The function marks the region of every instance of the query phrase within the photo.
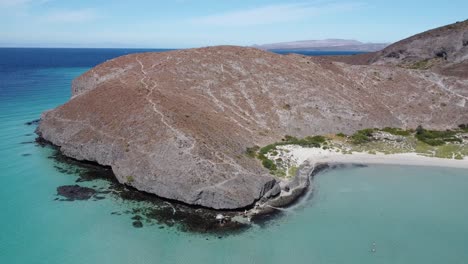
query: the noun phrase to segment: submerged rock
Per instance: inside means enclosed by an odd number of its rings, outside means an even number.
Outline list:
[[[256,159],[245,155],[246,148],[256,145],[265,145],[279,140],[287,134],[300,137],[333,132],[350,133],[363,127],[415,127],[420,124],[430,128],[453,127],[455,120],[468,122],[468,111],[459,105],[459,97],[451,90],[441,89],[437,84],[446,80],[426,78],[424,73],[407,69],[364,66],[354,66],[295,55],[279,55],[251,48],[225,46],[158,53],[133,54],[108,61],[94,68],[73,81],[71,101],[43,114],[37,132],[44,139],[60,147],[63,154],[78,160],[93,161],[111,168],[119,182],[149,193],[188,204],[220,209],[237,209],[249,207],[266,195],[269,199],[278,195],[279,189],[277,180]],[[443,108],[432,108],[442,102],[450,102]]]
[[[66,186],[61,186],[57,188],[57,194],[61,196],[66,197],[69,201],[78,200],[87,200],[97,193],[94,189],[77,185],[68,185]]]
[[[138,228],[142,228],[143,227],[143,223],[141,221],[137,220],[132,223],[133,227]]]
[[[33,125],[38,125],[40,121],[40,119],[36,119],[36,120],[29,121],[24,124],[29,126]]]

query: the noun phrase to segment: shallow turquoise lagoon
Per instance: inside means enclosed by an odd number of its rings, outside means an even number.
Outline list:
[[[185,233],[173,227],[146,225],[140,229],[132,227],[132,221],[128,215],[111,215],[116,211],[125,211],[135,205],[110,196],[105,200],[64,202],[55,200],[57,186],[75,183],[77,176],[63,173],[56,169],[54,160],[48,158],[52,150],[27,143],[34,140],[34,127],[23,123],[39,118],[41,112],[59,105],[68,99],[71,80],[88,68],[40,68],[0,73],[0,263],[232,263],[434,263],[468,263],[468,171],[460,169],[386,166],[348,167],[326,171],[315,177],[313,195],[264,225],[256,225],[244,232],[225,236]],[[97,181],[82,184],[104,186],[107,182]]]

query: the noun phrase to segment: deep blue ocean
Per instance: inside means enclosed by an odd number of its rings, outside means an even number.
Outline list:
[[[131,216],[123,212],[130,211],[144,202],[130,202],[105,194],[105,199],[69,202],[57,200],[57,186],[75,184],[79,175],[71,170],[63,170],[51,156],[54,150],[35,145],[35,125],[25,124],[39,118],[42,112],[64,103],[69,99],[71,81],[95,65],[117,56],[151,50],[121,49],[56,49],[0,48],[0,264],[15,263],[21,264],[124,263],[310,263],[326,264],[337,263],[403,263],[468,263],[468,172],[463,169],[385,166],[351,167],[326,171],[315,177],[313,197],[284,212],[282,216],[261,225],[255,225],[243,232],[227,235],[218,235],[184,232],[171,225],[145,222],[143,228],[133,228]],[[95,188],[108,187],[109,182],[101,180],[77,183]],[[327,55],[321,51],[305,55]]]

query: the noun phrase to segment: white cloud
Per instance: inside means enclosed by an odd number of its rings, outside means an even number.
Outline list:
[[[261,25],[291,22],[306,19],[315,16],[326,14],[354,10],[362,5],[355,3],[333,4],[335,3],[321,4],[298,3],[296,4],[281,4],[259,7],[246,10],[242,10],[193,18],[188,22],[200,25],[223,26],[244,26]]]
[[[76,23],[87,22],[95,20],[97,17],[95,10],[91,9],[83,9],[79,10],[59,10],[49,13],[41,18],[48,22],[61,23]]]

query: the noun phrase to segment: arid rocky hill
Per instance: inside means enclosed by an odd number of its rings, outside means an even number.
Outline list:
[[[197,205],[221,209],[231,209],[249,206],[264,195],[278,194],[278,183],[258,161],[245,155],[246,148],[256,145],[264,145],[280,140],[286,135],[302,137],[311,135],[338,132],[350,133],[362,128],[387,126],[413,128],[421,124],[427,128],[444,129],[468,122],[468,80],[444,76],[435,73],[394,67],[350,65],[318,58],[293,55],[280,55],[256,49],[230,46],[213,47],[157,53],[143,53],[124,56],[105,62],[73,81],[73,96],[69,102],[43,114],[38,130],[40,136],[58,146],[65,155],[81,160],[94,161],[111,167],[119,181],[159,196]]]
[[[424,67],[428,67],[432,64],[436,64],[441,62],[446,63],[459,63],[468,60],[468,20],[463,22],[459,22],[449,25],[427,31],[395,43],[377,53],[371,61],[372,64],[385,64],[404,65],[415,68]]]
[[[334,58],[335,61],[340,61],[357,65],[390,65],[412,69],[425,70],[429,70],[446,75],[468,78],[468,20],[449,25],[427,31],[397,42],[378,52],[363,54],[355,56],[339,57]]]

